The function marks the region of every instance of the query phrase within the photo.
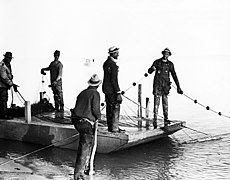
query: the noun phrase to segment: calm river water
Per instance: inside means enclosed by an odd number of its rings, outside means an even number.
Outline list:
[[[96,163],[96,174],[90,179],[101,180],[152,180],[156,179],[163,180],[196,180],[200,179],[211,180],[215,180],[230,179],[230,119],[211,114],[210,117],[199,119],[199,123],[195,120],[191,120],[186,126],[202,132],[213,135],[222,134],[219,139],[191,143],[190,140],[203,137],[207,137],[203,134],[187,129],[176,133],[171,137],[145,144],[122,151],[111,154],[96,154],[95,165]],[[72,179],[73,175],[73,169],[76,156],[76,152],[68,150],[56,148],[49,148],[22,158],[1,167],[0,179],[25,180],[41,180],[52,179],[59,180]],[[23,143],[19,142],[0,140],[0,162],[19,157],[42,147],[37,145]]]

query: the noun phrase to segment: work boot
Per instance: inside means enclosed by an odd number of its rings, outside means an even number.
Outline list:
[[[170,123],[170,121],[166,119],[164,119],[164,126],[168,126]]]
[[[77,176],[79,177],[74,177],[74,180],[85,180],[84,176],[82,175]]]
[[[84,172],[86,176],[87,175],[91,175],[89,174],[90,170],[90,167],[87,167]],[[95,163],[93,166],[93,174],[95,174]]]

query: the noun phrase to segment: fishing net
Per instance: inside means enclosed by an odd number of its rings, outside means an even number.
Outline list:
[[[31,107],[31,115],[33,116],[37,115],[41,113],[49,112],[53,112],[55,110],[52,104],[50,103],[49,102],[45,97],[44,99],[43,99],[37,103],[32,104]],[[14,106],[10,108],[8,108],[7,113],[9,115],[13,117],[24,117],[25,115],[25,107]]]

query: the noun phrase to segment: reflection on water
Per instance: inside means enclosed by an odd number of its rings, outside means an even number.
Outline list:
[[[170,138],[166,138],[118,152],[110,154],[97,154],[95,159],[96,171],[96,175],[92,178],[95,180],[130,180],[150,180],[154,179],[165,180],[190,180],[205,179],[209,180],[230,179],[230,137],[228,133],[227,135],[218,140],[194,143],[190,144],[181,144]],[[76,156],[76,152],[70,150],[55,148],[50,148],[15,161],[17,163],[31,169],[33,173],[32,177],[39,179],[43,178],[48,179],[71,179],[73,176],[73,169]],[[0,140],[0,158],[12,159],[33,151],[42,147],[37,145],[11,141]],[[0,179],[7,175],[0,173]],[[176,137],[180,137],[184,135],[180,132]],[[21,177],[20,172],[16,175]]]
[[[113,177],[120,179],[127,179],[131,178],[136,179],[149,179],[168,176],[170,168],[173,164],[172,159],[182,156],[183,152],[180,148],[176,147],[174,143],[168,138],[166,138],[161,140],[139,146],[123,151],[107,155],[103,155],[101,154],[96,157],[100,159],[97,165],[100,170],[100,173],[106,173]]]

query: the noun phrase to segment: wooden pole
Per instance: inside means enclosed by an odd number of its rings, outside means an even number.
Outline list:
[[[44,92],[40,92],[40,101],[42,101],[44,97]]]
[[[31,110],[30,101],[25,101],[25,120],[28,124],[31,123]]]
[[[138,107],[139,111],[138,109],[139,114],[137,115],[139,115],[138,126],[140,129],[142,126],[142,103],[141,98],[142,100],[141,96],[142,98],[142,86],[140,83],[138,86],[138,105],[139,103]]]
[[[94,167],[94,159],[96,151],[97,145],[97,137],[98,127],[98,123],[96,120],[95,125],[95,132],[94,137],[95,135],[94,140],[94,144],[91,155],[90,160],[90,166],[89,175],[91,175],[95,174]]]
[[[146,101],[146,128],[149,128],[150,125],[149,120],[149,99],[147,96]]]

